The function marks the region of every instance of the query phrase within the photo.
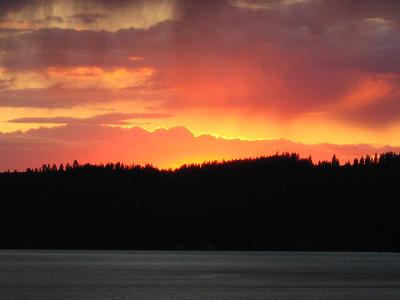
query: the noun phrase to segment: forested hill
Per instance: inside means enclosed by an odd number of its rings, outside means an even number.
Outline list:
[[[400,154],[387,153],[379,156],[362,158],[341,166],[335,156],[331,162],[313,164],[311,159],[300,159],[297,154],[288,154],[219,163],[215,162],[196,165],[184,166],[176,170],[159,170],[150,166],[126,166],[120,163],[103,165],[80,165],[77,161],[70,165],[55,166],[45,165],[39,169],[29,169],[24,173],[10,172],[0,174],[0,248],[121,249],[204,249],[259,250],[400,251]]]

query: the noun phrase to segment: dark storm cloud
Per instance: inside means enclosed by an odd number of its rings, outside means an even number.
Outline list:
[[[387,0],[354,0],[350,1],[346,0],[312,0],[308,1],[295,1],[289,4],[284,1],[280,1],[270,2],[272,5],[270,9],[265,11],[269,14],[269,21],[275,23],[281,23],[290,26],[304,26],[316,32],[321,32],[326,30],[333,26],[336,26],[342,23],[348,23],[357,20],[379,18],[396,21],[400,20],[399,14],[397,13],[400,9],[399,1]]]
[[[232,47],[258,43],[255,47],[275,45],[295,48],[313,56],[318,67],[329,66],[337,66],[380,71],[400,71],[400,64],[396,63],[400,58],[400,43],[399,26],[395,24],[382,24],[360,20],[338,26],[325,33],[315,34],[302,27],[298,27],[299,23],[291,18],[291,11],[295,8],[282,8],[286,13],[279,18],[285,19],[276,24],[270,23],[272,14],[276,16],[282,14],[275,10],[249,11],[233,8],[224,1],[180,1],[178,8],[186,15],[201,14],[201,21],[190,18],[186,18],[173,24],[154,26],[147,30],[136,29],[121,30],[114,33],[103,31],[98,32],[92,31],[78,32],[74,30],[46,29],[21,36],[4,39],[0,42],[0,48],[8,54],[3,57],[3,66],[11,68],[32,68],[57,65],[65,66],[82,65],[116,66],[127,63],[127,55],[137,54],[155,56],[151,60],[162,60],[173,51],[192,50],[197,47],[217,56]],[[327,9],[321,4],[330,1],[307,1],[285,6],[318,6],[317,12]],[[105,15],[91,14],[83,14],[74,16],[84,19],[88,22],[94,22]],[[321,24],[309,10],[304,8],[303,14],[296,13],[295,15],[306,16],[311,19],[313,24]],[[336,9],[327,11],[334,17]],[[30,55],[25,54],[28,46]],[[326,55],[321,55],[321,49]]]
[[[49,24],[50,23],[54,23],[61,24],[65,23],[65,21],[63,17],[59,16],[51,15],[53,16],[47,16],[43,19],[35,19],[31,21],[32,24],[41,25]]]
[[[230,6],[228,1],[224,0],[215,1],[211,0],[196,0],[192,1],[178,0],[176,2],[176,12],[178,19],[188,20],[193,21],[197,20],[199,18],[210,17],[221,14],[225,8],[229,8]]]
[[[120,10],[130,6],[136,6],[140,7],[142,4],[151,2],[155,3],[172,2],[176,0],[111,0],[60,0],[66,2],[73,3],[77,10],[84,8],[87,9],[99,7],[105,8],[108,10]],[[51,9],[58,0],[0,0],[0,18],[10,13],[15,13],[27,8],[28,8],[33,12],[37,9],[41,8],[48,9],[51,13]]]
[[[2,39],[0,41],[0,49],[6,52],[1,62],[0,66],[12,69],[29,70],[52,66],[68,67],[79,66],[89,66],[112,67],[125,65],[129,65],[128,57],[135,54],[135,49],[139,48],[138,44],[145,42],[145,32],[141,30],[129,29],[131,30],[121,30],[117,32],[97,31],[78,31],[67,29],[52,28],[40,30],[29,33]]]
[[[130,6],[139,6],[147,2],[147,3],[151,2],[155,3],[156,2],[160,3],[165,2],[170,2],[175,0],[111,0],[88,0],[84,1],[76,0],[72,0],[76,6],[80,6],[81,5],[85,7],[94,7],[99,6],[104,7],[108,9],[114,10],[123,9]]]
[[[33,1],[25,0],[0,0],[0,17],[2,17],[8,13],[17,11],[23,8],[29,4],[35,3],[38,1],[32,0]]]
[[[317,24],[329,23],[339,19],[366,18],[376,18],[383,17],[392,20],[399,20],[400,1],[394,0],[317,0],[295,1],[291,2],[283,0],[278,0],[274,1],[268,0],[244,0],[240,1],[216,0],[112,0],[88,0],[84,1],[76,0],[71,1],[77,6],[100,6],[110,9],[123,9],[129,6],[140,5],[146,2],[156,2],[160,3],[167,2],[175,4],[177,12],[181,15],[196,15],[201,12],[217,13],[219,9],[226,7],[232,3],[238,2],[247,3],[253,6],[268,7],[270,11],[280,11],[282,14],[277,14],[270,19],[286,19],[295,24]],[[11,12],[15,12],[27,6],[33,7],[44,6],[51,6],[56,0],[0,0],[0,16]]]
[[[83,14],[79,14],[69,17],[70,20],[80,22],[84,24],[91,24],[100,22],[103,19],[107,17],[107,15],[106,14],[90,13],[85,13]]]

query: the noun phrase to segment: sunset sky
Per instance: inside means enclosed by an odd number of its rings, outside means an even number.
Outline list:
[[[38,166],[42,163],[58,163],[77,159],[83,162],[102,162],[122,160],[126,162],[151,163],[161,167],[173,167],[185,162],[198,162],[211,159],[235,158],[274,153],[278,151],[295,151],[307,156],[311,154],[317,159],[327,159],[337,152],[342,160],[379,151],[400,150],[400,1],[396,0],[184,0],[25,0],[0,0],[0,170]]]

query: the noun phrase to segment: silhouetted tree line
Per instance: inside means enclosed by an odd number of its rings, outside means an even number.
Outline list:
[[[331,160],[313,164],[311,157],[302,160],[296,153],[284,153],[267,157],[187,165],[174,170],[160,170],[149,165],[143,166],[114,163],[96,165],[88,164],[45,165],[37,169],[29,169],[25,172],[6,172],[0,174],[0,248],[60,248],[125,249],[199,249],[288,250],[350,250],[399,251],[400,244],[400,154],[390,152],[381,155],[367,156],[341,165],[335,155]]]

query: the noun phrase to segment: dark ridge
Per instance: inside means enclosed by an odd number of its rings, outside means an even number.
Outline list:
[[[260,250],[374,251],[400,251],[400,154],[388,153],[373,157],[368,156],[343,165],[334,156],[331,162],[324,161],[314,165],[311,159],[300,159],[298,154],[285,153],[268,157],[220,162],[210,162],[199,165],[186,165],[174,170],[161,170],[148,166],[127,166],[121,163],[101,165],[80,164],[76,161],[71,165],[45,165],[38,169],[29,169],[25,172],[8,172],[0,174],[0,249],[103,249]]]

